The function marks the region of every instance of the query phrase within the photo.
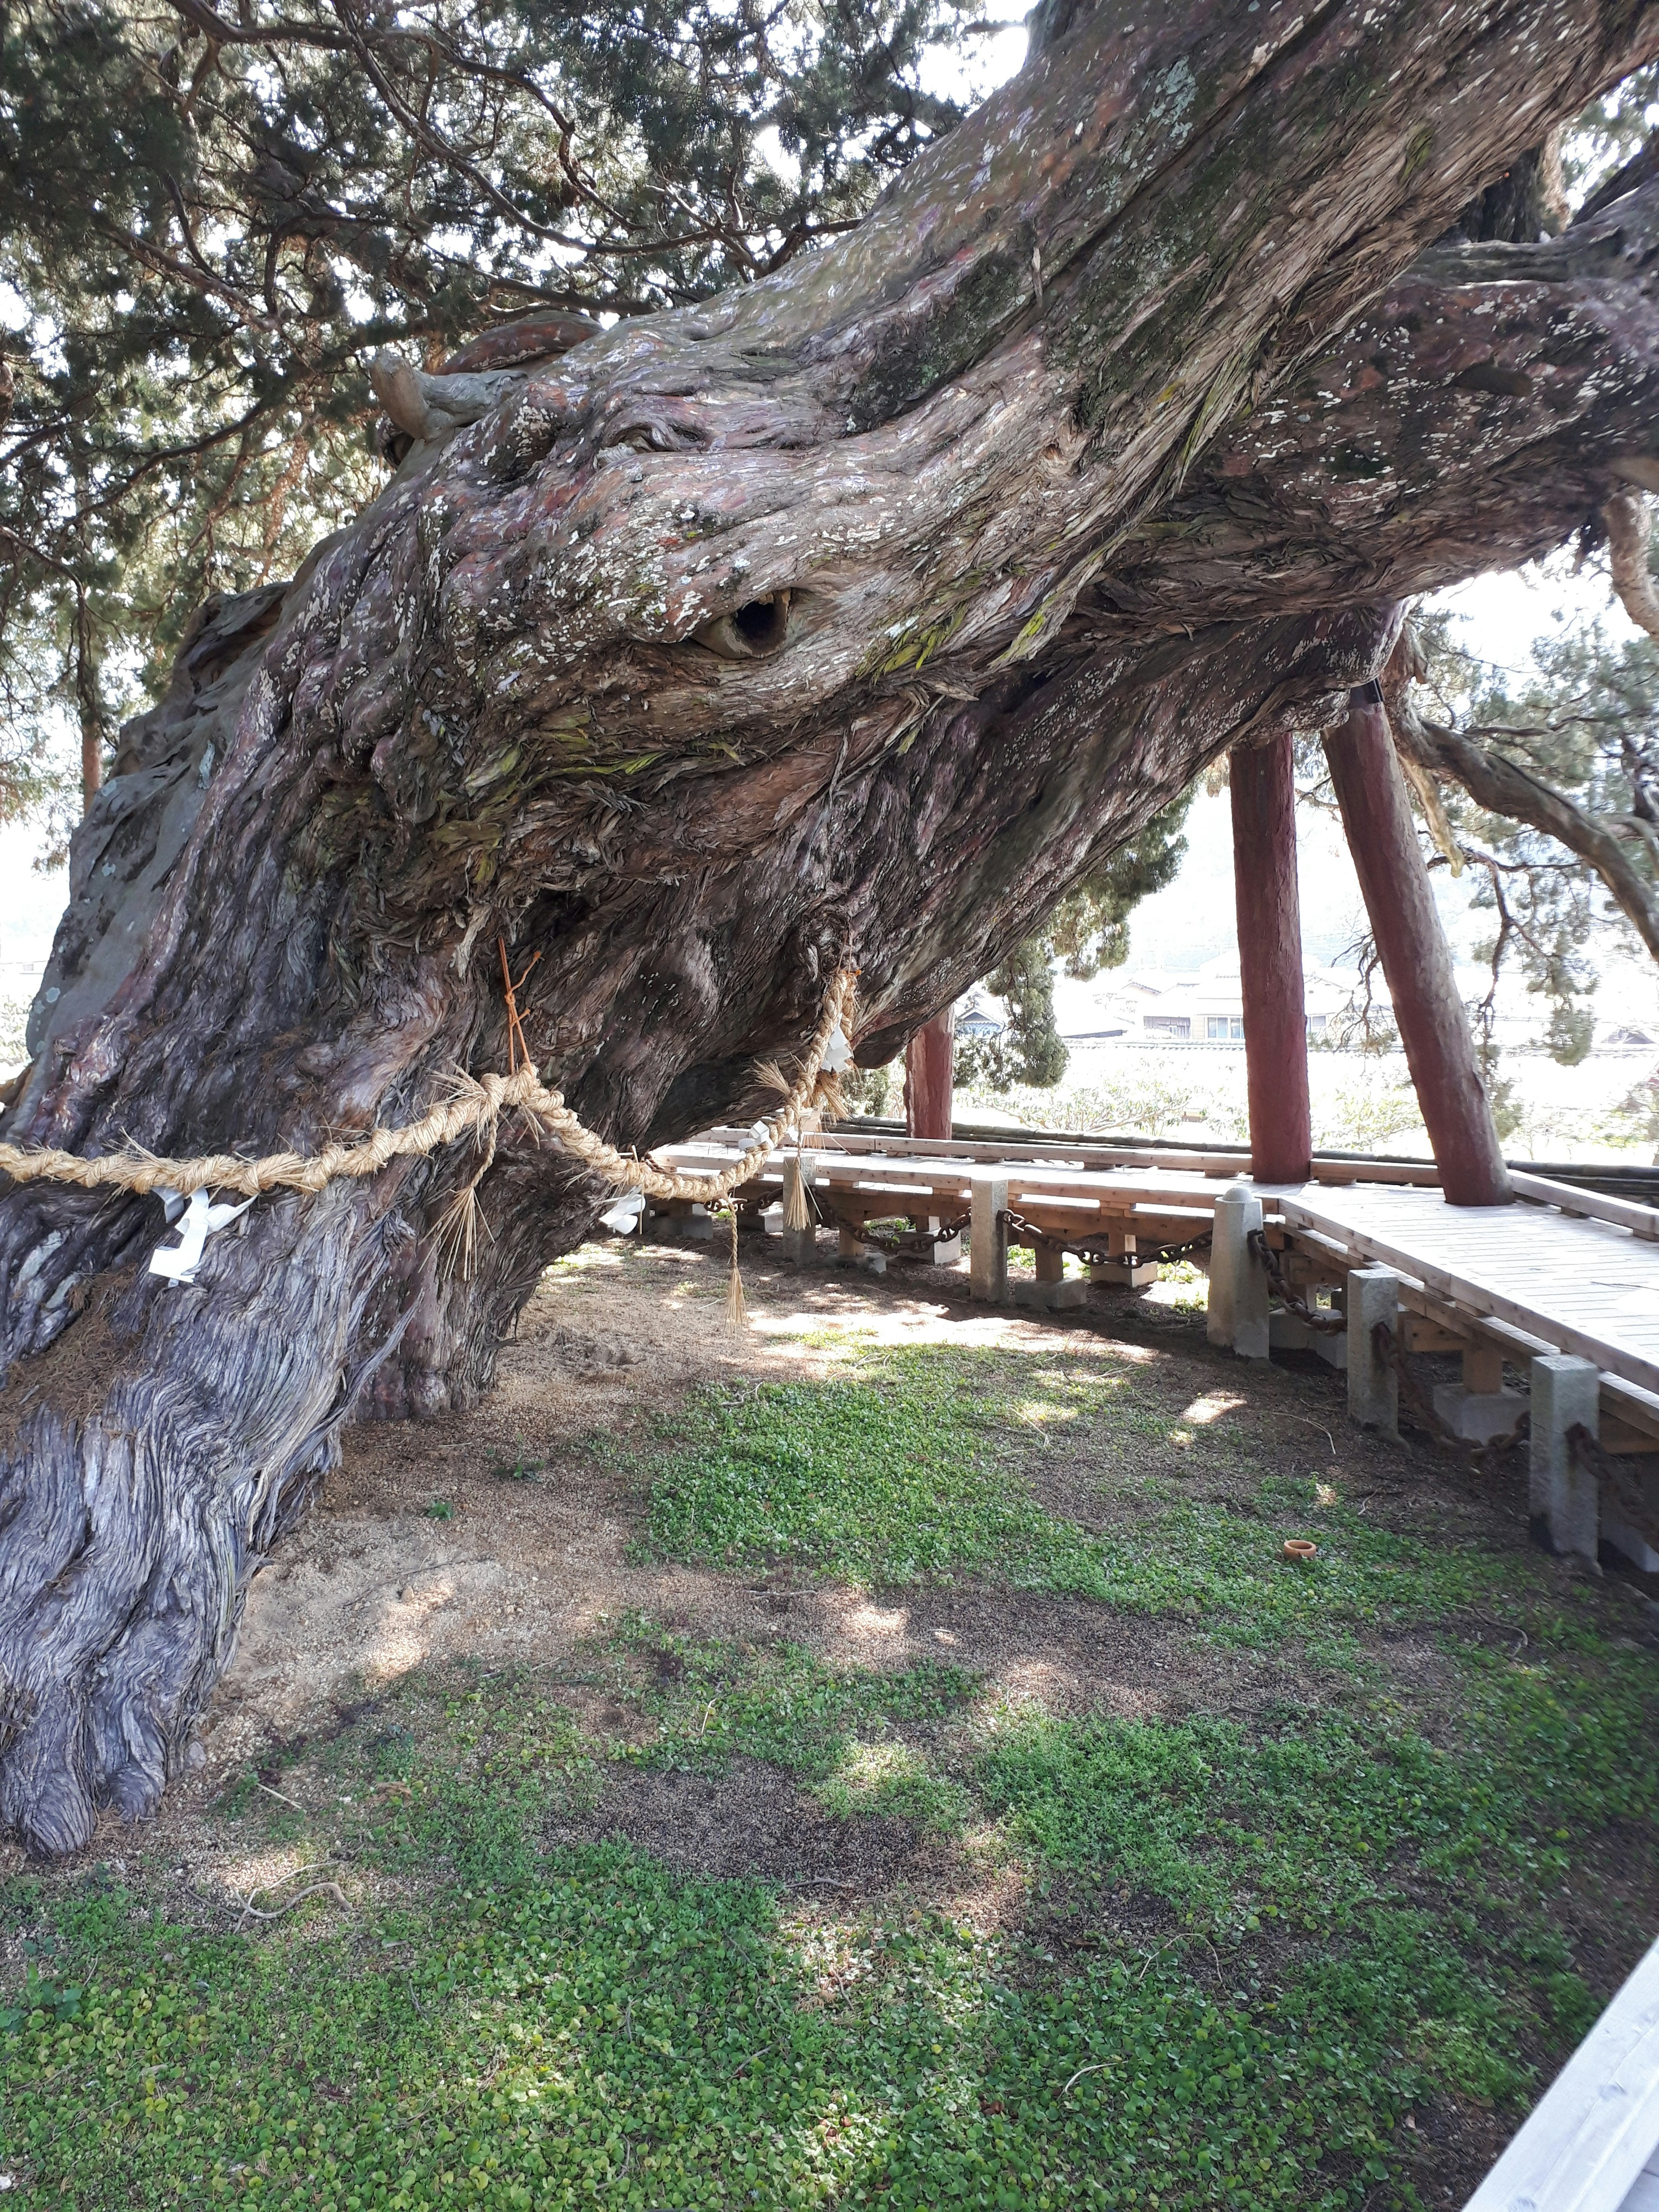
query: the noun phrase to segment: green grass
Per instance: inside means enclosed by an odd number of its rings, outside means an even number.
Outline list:
[[[149,1921],[134,1931],[122,1895],[87,1896],[59,1911],[75,1942],[97,1946],[105,1961],[97,1993],[76,2020],[33,2026],[8,2047],[8,2156],[40,2160],[53,2204],[66,2166],[81,2204],[236,2202],[331,2206],[539,2205],[1339,2205],[1358,2201],[1339,2172],[1373,2169],[1386,2106],[1354,2056],[1285,2035],[1250,1998],[1212,1997],[1170,1961],[1092,1960],[1059,1981],[1018,1945],[930,1914],[866,1917],[815,1949],[757,1884],[678,1881],[619,1847],[556,1853],[532,1886],[381,1917],[351,1938],[307,1931],[253,1944]]]
[[[1316,1479],[1266,1472],[1231,1428],[1202,1432],[1205,1455],[1246,1477],[1248,1511],[1171,1496],[1118,1534],[1093,1535],[1039,1504],[1028,1473],[1036,1455],[1108,1438],[1117,1450],[1152,1443],[1175,1455],[1192,1446],[1194,1432],[1181,1419],[1138,1403],[1133,1371],[1075,1363],[932,1347],[863,1355],[844,1379],[706,1390],[692,1403],[686,1442],[663,1463],[653,1482],[643,1547],[659,1555],[752,1571],[788,1562],[843,1581],[901,1588],[921,1580],[989,1576],[1015,1588],[1089,1597],[1133,1613],[1181,1613],[1231,1644],[1254,1644],[1477,1612],[1522,1625],[1559,1613],[1547,1570],[1510,1552],[1496,1557],[1465,1543],[1437,1552],[1380,1528],[1348,1506],[1316,1507]],[[1311,1566],[1292,1566],[1280,1556],[1285,1536],[1313,1533],[1322,1547]]]
[[[860,1357],[838,1382],[708,1396],[655,1473],[647,1546],[748,1571],[775,1559],[872,1583],[959,1576],[1101,1598],[1203,1642],[1274,1643],[1320,1660],[1300,1698],[1257,1713],[1143,1719],[1048,1713],[958,1666],[837,1667],[787,1641],[705,1640],[631,1616],[571,1671],[434,1669],[347,1714],[337,1737],[277,1756],[287,1805],[247,1775],[221,1798],[212,1830],[231,1860],[280,1844],[318,1873],[254,1898],[268,1911],[308,1879],[338,1879],[347,1894],[246,1926],[191,1896],[159,1858],[128,1874],[21,1877],[0,1892],[0,1926],[26,1936],[23,1979],[0,1996],[0,2166],[29,2208],[236,2204],[405,2212],[432,2207],[1090,2209],[1108,2212],[1410,2212],[1445,2201],[1425,2165],[1432,2113],[1453,2103],[1515,2114],[1598,2009],[1559,1924],[1563,1887],[1650,1897],[1659,1825],[1653,1656],[1620,1636],[1613,1599],[1524,1559],[1376,1528],[1223,1424],[1196,1432],[1147,1401],[1139,1376],[1098,1362],[933,1351]],[[854,1905],[679,1875],[622,1844],[551,1841],[643,1766],[717,1776],[738,1759],[763,1760],[830,1814],[911,1820],[956,1875],[927,1894]],[[1046,1512],[1027,1478],[1048,1434],[1086,1444],[1106,1483],[1159,1451],[1141,1512],[1104,1537]],[[1438,1645],[1431,1693],[1355,1644],[1364,1631],[1428,1629]],[[1236,1508],[1183,1498],[1182,1437],[1194,1467],[1226,1475]],[[575,1683],[628,1714],[605,1735],[560,1698]],[[1322,1552],[1311,1572],[1280,1565],[1279,1542],[1315,1523]],[[1525,1627],[1496,1650],[1457,1632],[1468,1613]]]

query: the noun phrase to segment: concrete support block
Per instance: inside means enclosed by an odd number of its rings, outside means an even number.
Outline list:
[[[887,1255],[876,1248],[866,1243],[849,1230],[842,1227],[837,1233],[836,1264],[840,1266],[854,1266],[872,1273],[884,1274],[887,1267]]]
[[[930,1242],[924,1250],[923,1256],[927,1264],[937,1266],[956,1266],[963,1256],[963,1237],[960,1231],[948,1237],[942,1237],[938,1233],[941,1226],[940,1217],[928,1217],[927,1226]]]
[[[1346,1278],[1344,1304],[1348,1323],[1346,1335],[1349,1413],[1357,1425],[1398,1438],[1398,1380],[1393,1364],[1376,1348],[1372,1332],[1383,1322],[1399,1337],[1399,1275],[1384,1267],[1351,1270]]]
[[[1530,1431],[1529,1509],[1534,1533],[1557,1553],[1595,1567],[1599,1545],[1599,1486],[1595,1475],[1578,1464],[1566,1443],[1568,1430],[1581,1425],[1599,1437],[1600,1371],[1593,1362],[1571,1355],[1544,1355],[1530,1362]]]
[[[1159,1268],[1157,1261],[1143,1261],[1133,1256],[1090,1264],[1089,1273],[1091,1282],[1137,1290],[1148,1286],[1158,1279]]]
[[[1272,1351],[1297,1350],[1316,1352],[1326,1364],[1340,1370],[1346,1366],[1346,1332],[1340,1328],[1334,1330],[1312,1328],[1298,1314],[1282,1309],[1272,1311],[1269,1321],[1269,1340]]]
[[[783,1260],[797,1264],[804,1264],[815,1258],[817,1248],[817,1232],[811,1227],[802,1231],[782,1230],[779,1235],[780,1255]]]
[[[999,1218],[1008,1207],[1008,1183],[1006,1176],[974,1171],[970,1176],[971,1217],[969,1237],[971,1286],[973,1297],[1000,1304],[1006,1303],[1008,1281],[1006,1232]]]
[[[1216,1201],[1211,1254],[1207,1334],[1211,1344],[1228,1347],[1244,1358],[1266,1358],[1269,1354],[1268,1283],[1266,1272],[1249,1249],[1249,1237],[1263,1227],[1261,1200],[1242,1184],[1231,1186]]]
[[[670,1200],[664,1206],[647,1206],[643,1217],[643,1233],[647,1238],[659,1242],[711,1242],[715,1233],[715,1223],[704,1206],[681,1200]]]
[[[1436,1413],[1460,1437],[1481,1444],[1513,1431],[1528,1405],[1522,1393],[1503,1387],[1494,1391],[1477,1392],[1460,1384],[1438,1384],[1432,1394]]]
[[[1012,1285],[1012,1300],[1017,1306],[1040,1310],[1055,1310],[1081,1307],[1086,1304],[1088,1284],[1080,1278],[1070,1279],[1029,1280],[1016,1278]]]

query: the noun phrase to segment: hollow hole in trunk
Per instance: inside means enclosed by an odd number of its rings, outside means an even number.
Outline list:
[[[788,632],[791,594],[786,590],[751,600],[730,613],[704,624],[694,634],[697,642],[722,657],[735,659],[764,657],[782,649]]]

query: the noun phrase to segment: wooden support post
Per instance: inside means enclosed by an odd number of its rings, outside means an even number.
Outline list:
[[[1395,1439],[1398,1436],[1398,1376],[1393,1364],[1377,1347],[1373,1331],[1383,1322],[1398,1336],[1401,1326],[1398,1299],[1400,1278],[1394,1271],[1379,1267],[1350,1271],[1345,1292],[1349,1415],[1358,1425]]]
[[[1038,1243],[1034,1249],[1034,1279],[1018,1279],[1012,1285],[1013,1303],[1046,1311],[1083,1305],[1086,1301],[1087,1285],[1081,1278],[1066,1279],[1064,1252],[1056,1246]]]
[[[1159,1270],[1158,1261],[1139,1260],[1135,1233],[1115,1227],[1109,1227],[1107,1236],[1109,1259],[1105,1263],[1091,1263],[1089,1273],[1091,1282],[1134,1289],[1141,1288],[1157,1280]]]
[[[1484,1206],[1510,1202],[1513,1195],[1476,1060],[1468,1017],[1457,994],[1451,959],[1432,894],[1379,690],[1372,684],[1352,692],[1346,725],[1326,734],[1326,751],[1342,820],[1392,1000],[1394,1012],[1449,1205]]]
[[[1236,890],[1253,1179],[1258,1183],[1303,1183],[1311,1173],[1311,1126],[1297,856],[1292,738],[1287,730],[1263,744],[1239,746],[1229,758]]]
[[[1575,1558],[1594,1570],[1599,1549],[1599,1486],[1595,1474],[1577,1463],[1566,1440],[1569,1429],[1580,1425],[1599,1437],[1601,1376],[1594,1362],[1568,1354],[1534,1357],[1530,1364],[1529,1510],[1534,1534],[1560,1555]]]
[[[1000,1217],[1007,1210],[1008,1183],[1006,1176],[976,1171],[970,1174],[971,1213],[969,1241],[971,1291],[974,1297],[1000,1304],[1006,1302],[1008,1277],[1006,1231]]]
[[[1243,1357],[1265,1359],[1269,1356],[1268,1285],[1267,1274],[1249,1246],[1249,1237],[1262,1228],[1262,1200],[1243,1184],[1230,1186],[1216,1201],[1211,1249],[1206,1331],[1210,1343],[1230,1348]]]
[[[954,1007],[948,1007],[911,1036],[907,1046],[905,1095],[907,1130],[911,1138],[948,1141],[951,1135],[953,1099]]]
[[[1504,1354],[1498,1346],[1473,1342],[1462,1351],[1462,1387],[1471,1395],[1498,1395],[1504,1389]]]

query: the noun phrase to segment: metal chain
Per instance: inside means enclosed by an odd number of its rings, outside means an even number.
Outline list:
[[[1279,1297],[1286,1309],[1316,1334],[1346,1334],[1346,1316],[1323,1313],[1310,1305],[1292,1289],[1285,1277],[1278,1255],[1261,1230],[1249,1232],[1247,1240],[1249,1249],[1265,1267],[1273,1294]]]
[[[1413,1415],[1439,1442],[1469,1459],[1478,1470],[1487,1474],[1496,1474],[1499,1459],[1529,1437],[1529,1410],[1522,1413],[1514,1430],[1478,1445],[1459,1435],[1441,1417],[1433,1405],[1431,1393],[1423,1382],[1397,1333],[1384,1321],[1373,1325],[1372,1341],[1378,1353],[1395,1372],[1401,1395]]]
[[[876,1229],[869,1223],[848,1220],[820,1194],[804,1183],[811,1207],[824,1225],[843,1231],[892,1258],[917,1254],[927,1245],[945,1241],[969,1227],[971,1218],[968,1213],[941,1223],[937,1230],[908,1231]]]
[[[1134,1254],[1115,1253],[1091,1243],[1063,1239],[1041,1229],[1010,1207],[1000,1210],[996,1218],[1000,1230],[1016,1231],[1020,1240],[1044,1249],[1071,1255],[1092,1266],[1156,1261],[1161,1264],[1173,1264],[1194,1252],[1210,1249],[1212,1238],[1209,1231],[1185,1243],[1148,1247],[1139,1244]]]

